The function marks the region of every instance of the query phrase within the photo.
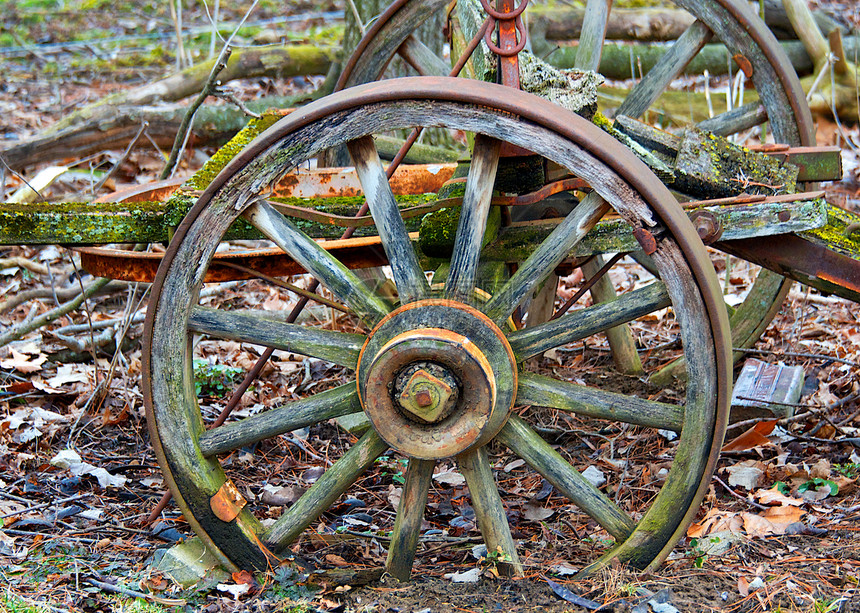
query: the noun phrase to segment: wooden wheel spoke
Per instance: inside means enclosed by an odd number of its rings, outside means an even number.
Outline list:
[[[647,400],[628,395],[611,392],[530,373],[522,373],[519,378],[516,402],[520,405],[544,406],[587,416],[680,432],[684,421],[684,409],[677,405]]]
[[[345,333],[288,323],[264,316],[238,312],[231,312],[198,306],[193,308],[189,322],[189,330],[219,338],[261,345],[327,361],[339,365],[354,369],[357,363],[359,353],[365,339],[362,335]]]
[[[519,268],[503,287],[485,306],[485,313],[497,323],[504,322],[527,295],[554,270],[573,248],[595,225],[611,207],[595,192],[592,192],[582,200],[538,247]]]
[[[379,235],[390,264],[395,283],[402,303],[412,302],[423,298],[427,294],[428,285],[424,272],[420,266],[392,191],[372,137],[366,136],[347,144]]]
[[[625,294],[614,300],[576,311],[537,326],[516,331],[509,336],[511,347],[518,361],[522,361],[556,347],[571,343],[630,321],[671,304],[668,294],[663,283],[655,282],[648,286]]]
[[[440,58],[428,47],[414,36],[410,34],[398,49],[398,54],[418,72],[422,76],[447,76],[450,71],[450,65]]]
[[[207,457],[224,453],[249,445],[256,442],[333,418],[362,411],[356,388],[354,383],[349,383],[339,387],[319,393],[261,413],[256,414],[236,422],[232,422],[212,429],[202,434],[199,440],[200,451]]]
[[[575,59],[575,68],[582,70],[598,71],[612,0],[587,0],[581,33]]]
[[[762,124],[768,120],[767,110],[758,100],[722,113],[697,124],[697,128],[708,131],[720,136],[727,136],[741,132]]]
[[[416,550],[433,471],[435,464],[435,460],[421,460],[411,457],[407,467],[405,484],[403,488],[386,562],[386,569],[393,576],[402,581],[409,580]]]
[[[322,283],[363,320],[372,325],[387,314],[391,310],[381,298],[373,294],[359,278],[321,246],[299,229],[283,215],[265,201],[256,201],[242,215],[301,265],[306,270]]]
[[[475,143],[461,210],[449,273],[445,287],[446,296],[453,299],[464,301],[470,298],[475,285],[481,246],[489,210],[499,158],[500,141],[478,134],[475,138]]]
[[[507,562],[499,565],[500,570],[508,574],[521,575],[523,571],[510,530],[505,511],[488,459],[485,446],[458,455],[458,465],[466,480],[469,490],[478,525],[489,553],[494,553],[500,550],[510,558]]]
[[[617,110],[616,115],[624,115],[634,118],[640,117],[657,99],[668,86],[682,71],[712,37],[712,32],[702,21],[696,20],[686,30],[660,60],[642,79],[633,89]]]
[[[518,416],[513,414],[496,438],[523,459],[558,490],[607,530],[614,537],[619,541],[627,538],[636,526],[634,520],[608,497],[585,478]]]
[[[308,491],[303,494],[269,529],[262,538],[268,547],[277,553],[284,550],[307,527],[312,523],[340,497],[346,490],[389,446],[371,429],[319,478]]]

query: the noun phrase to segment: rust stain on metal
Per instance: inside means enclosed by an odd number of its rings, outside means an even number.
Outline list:
[[[227,480],[210,500],[210,507],[216,517],[225,522],[231,522],[238,516],[242,509],[248,502],[242,495],[231,481]]]
[[[689,217],[700,238],[704,244],[708,245],[719,239],[722,235],[723,229],[719,218],[712,212],[705,210],[697,210],[690,213]]]
[[[752,64],[749,59],[741,54],[736,54],[732,57],[742,71],[747,79],[751,78],[753,75],[753,68]]]
[[[635,228],[633,232],[634,236],[642,247],[644,252],[648,255],[655,253],[657,248],[656,240],[652,233],[645,229],[645,228]]]

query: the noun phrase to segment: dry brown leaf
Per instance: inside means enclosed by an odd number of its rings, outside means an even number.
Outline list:
[[[777,505],[800,506],[804,505],[804,501],[800,499],[783,495],[783,494],[776,489],[762,489],[757,491],[754,495],[757,501],[764,505]]]
[[[32,361],[28,355],[20,352],[13,348],[11,350],[11,358],[0,361],[0,367],[16,370],[23,373],[28,374],[40,371],[44,362],[47,361],[47,356],[41,353],[34,357]]]
[[[335,554],[325,554],[325,560],[329,563],[334,565],[340,567],[348,566],[350,564],[343,558]]]
[[[767,437],[773,430],[776,425],[778,420],[761,421],[737,437],[733,439],[724,445],[721,452],[738,451],[744,451],[759,447],[769,446],[773,444]]]

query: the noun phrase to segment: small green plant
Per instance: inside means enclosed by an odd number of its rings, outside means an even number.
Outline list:
[[[860,463],[846,463],[842,464],[836,464],[832,465],[832,469],[837,473],[843,476],[850,478],[856,477],[860,472]]]
[[[813,613],[831,613],[838,610],[843,599],[816,599],[813,604]]]
[[[702,568],[708,557],[708,548],[703,541],[693,538],[690,542],[690,546],[694,557],[693,561],[695,568]],[[712,536],[708,540],[712,545],[720,542],[720,537]]]
[[[498,565],[505,563],[511,563],[513,560],[510,554],[504,552],[501,546],[497,546],[496,551],[489,552],[478,561],[479,565],[487,570],[497,577],[501,576],[498,567]]]
[[[406,458],[397,459],[384,456],[376,459],[376,463],[381,466],[381,476],[390,475],[394,482],[401,485],[405,484],[405,478],[404,471],[408,462]]]
[[[0,598],[0,613],[44,613],[50,610],[48,608],[29,603],[20,597],[6,591]]]
[[[825,485],[829,490],[829,495],[834,496],[838,493],[839,489],[837,484],[833,481],[820,478],[814,478],[802,484],[798,488],[798,493],[803,493],[807,491],[816,491]]]
[[[242,373],[242,369],[222,365],[214,364],[204,359],[194,359],[193,362],[195,382],[195,390],[198,396],[202,395],[207,396],[222,397],[226,394],[230,386],[238,377]]]

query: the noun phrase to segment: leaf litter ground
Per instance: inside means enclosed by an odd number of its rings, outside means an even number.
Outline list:
[[[585,581],[573,581],[569,574],[600,554],[612,540],[502,447],[491,447],[491,459],[526,570],[525,580],[496,578],[492,556],[483,551],[463,478],[451,463],[437,467],[412,584],[378,578],[403,480],[404,460],[387,455],[294,546],[295,559],[275,572],[253,576],[241,573],[185,591],[146,564],[157,551],[193,534],[179,513],[170,505],[153,526],[144,523],[165,489],[148,441],[140,392],[140,323],[133,316],[145,310],[145,289],[122,286],[107,296],[90,300],[88,313],[78,312],[0,351],[3,389],[0,399],[0,514],[3,518],[0,547],[7,610],[20,601],[68,611],[130,610],[134,590],[145,594],[152,605],[210,611],[286,611],[300,601],[320,610],[421,611],[560,611],[596,608],[605,611],[859,611],[860,550],[856,534],[860,514],[858,442],[860,327],[856,305],[796,287],[757,347],[761,360],[803,365],[807,378],[796,419],[776,427],[767,421],[729,430],[732,450],[724,454],[696,523],[658,572],[646,574],[612,567]],[[606,429],[587,420],[549,412],[537,415],[539,432],[564,453],[577,454],[579,470],[592,470],[610,496],[625,495],[633,509],[645,507],[659,484],[672,443],[656,432],[635,428]],[[265,514],[289,506],[356,437],[332,424],[323,424],[234,453],[224,464],[241,492]],[[19,264],[2,271],[3,301],[40,289],[43,296],[17,304],[4,301],[0,322],[5,328],[53,306],[57,292],[88,282],[67,250],[51,247],[7,249],[3,257],[19,256],[49,269],[45,275]],[[349,371],[280,354],[237,408],[236,417],[349,381]],[[599,384],[605,389],[657,398],[674,394],[613,372],[605,347],[593,345],[547,355],[537,367]],[[215,418],[236,375],[224,365],[247,371],[259,355],[259,349],[238,343],[210,344],[205,340],[197,345],[198,377],[206,417]],[[96,98],[91,87],[31,79],[26,97],[17,88],[2,99],[25,127],[58,118],[62,111],[45,104],[56,84],[67,99]],[[294,299],[259,282],[220,285],[207,299],[214,305],[232,304],[268,311],[286,311]],[[162,161],[148,151],[135,151],[108,188],[155,178]],[[848,148],[845,180],[828,188],[828,197],[849,209],[859,201],[858,157]],[[748,291],[754,269],[736,260],[727,272],[724,255],[713,255],[730,296]],[[92,360],[87,342],[109,318],[118,320],[113,329],[128,328],[120,347],[107,342]],[[672,346],[675,334],[668,321],[655,319],[635,331]],[[51,188],[51,197],[60,201],[86,188],[88,181],[80,176]],[[83,349],[70,348],[57,329],[74,324],[85,329]],[[210,151],[191,151],[182,172],[191,172]],[[821,120],[819,143],[833,139],[839,128]],[[477,583],[454,583],[450,575],[481,575]],[[329,322],[332,311],[320,307],[310,315]],[[639,273],[632,263],[621,267],[632,280]],[[17,138],[13,120],[3,138]],[[7,177],[6,192],[18,185],[15,177]],[[841,137],[858,141],[855,127]],[[258,85],[247,85],[244,94],[253,96]],[[560,294],[575,290],[568,278]],[[331,322],[349,330],[349,320]]]

